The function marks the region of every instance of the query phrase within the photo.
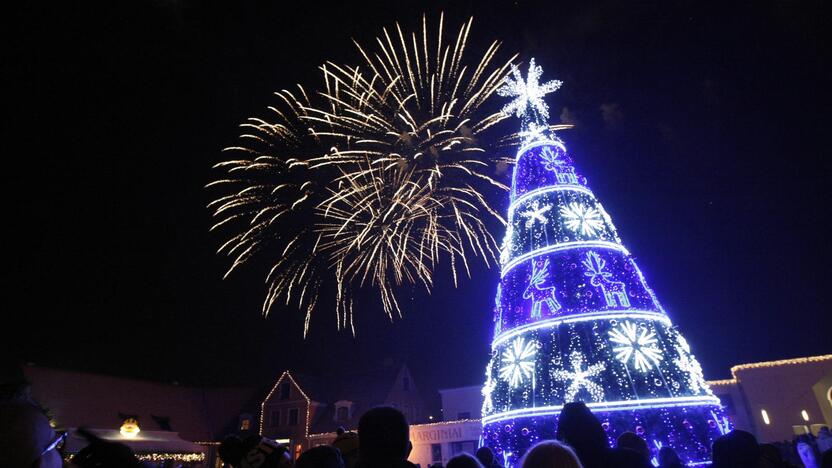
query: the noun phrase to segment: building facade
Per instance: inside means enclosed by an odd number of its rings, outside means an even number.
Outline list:
[[[89,443],[72,429],[83,427],[103,439],[128,445],[141,460],[150,463],[178,462],[193,466],[217,467],[217,447],[225,435],[242,431],[253,426],[246,409],[260,392],[254,388],[201,388],[28,365],[22,369],[32,399],[44,408],[55,427],[69,430],[70,434],[65,445],[67,453],[76,453]]]
[[[340,427],[348,430],[357,428],[360,417],[367,410],[376,406],[392,406],[403,412],[409,422],[417,424],[426,420],[426,407],[407,366],[396,366],[388,365],[383,368],[331,378],[324,381],[318,378],[284,371],[261,403],[260,432],[264,436],[289,445],[295,458],[304,450],[313,446],[331,442],[335,437],[335,431]]]
[[[480,419],[482,407],[482,386],[481,385],[471,386],[439,390],[441,398],[443,420],[446,421],[470,419]]]
[[[719,397],[735,427],[753,433],[760,442],[772,442],[792,439],[797,435],[809,432],[816,433],[823,426],[832,427],[832,355],[817,356],[737,365],[731,368],[732,379],[708,381],[713,393]]]

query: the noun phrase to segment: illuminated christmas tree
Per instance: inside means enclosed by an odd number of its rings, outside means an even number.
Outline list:
[[[622,432],[631,431],[645,438],[654,452],[666,444],[674,448],[688,465],[708,462],[713,439],[730,429],[717,398],[711,393],[687,342],[671,322],[627,249],[623,245],[610,218],[572,162],[562,141],[550,129],[544,96],[560,87],[561,81],[538,82],[542,71],[532,60],[525,81],[516,68],[497,93],[513,99],[502,111],[520,116],[523,142],[518,152],[512,180],[507,230],[501,253],[501,280],[497,288],[491,360],[487,366],[483,410],[483,441],[512,466],[529,446],[539,440],[555,438],[559,413],[566,402],[584,401],[602,423],[612,443]]]

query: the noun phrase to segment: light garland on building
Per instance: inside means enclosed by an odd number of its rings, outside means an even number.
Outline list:
[[[277,381],[261,404],[260,427],[259,435],[263,436],[265,416],[265,405],[271,398],[273,394],[280,385],[284,378],[288,378],[294,386],[298,389],[302,396],[306,401],[306,413],[304,433],[304,437],[307,437],[309,433],[310,423],[311,405],[312,401],[305,393],[302,388],[292,376],[288,370],[286,370]]]
[[[141,453],[135,455],[138,460],[143,461],[157,462],[172,461],[191,463],[205,462],[205,453],[166,453]]]
[[[798,358],[744,364],[736,365],[731,368],[731,372],[735,380],[737,379],[736,373],[743,370],[775,367],[805,364],[832,360],[832,354],[828,354],[826,355],[822,355]]]

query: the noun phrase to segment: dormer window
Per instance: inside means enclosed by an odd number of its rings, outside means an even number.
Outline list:
[[[336,413],[336,420],[339,421],[347,421],[349,418],[349,408],[346,406],[342,406],[337,408]]]
[[[252,421],[253,419],[252,415],[247,413],[242,413],[239,418],[239,429],[242,431],[247,431],[251,430]]]
[[[334,420],[338,422],[346,422],[351,418],[352,414],[352,408],[353,402],[346,400],[341,400],[334,403],[335,409]]]

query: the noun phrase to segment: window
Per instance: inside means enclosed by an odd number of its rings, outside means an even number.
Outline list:
[[[469,412],[459,412],[457,416],[457,419],[470,419],[471,417],[471,413]]]
[[[241,420],[240,429],[242,431],[246,431],[250,430],[251,422],[251,420],[247,418]]]
[[[409,377],[403,377],[402,384],[403,390],[408,391],[410,390],[410,381]]]
[[[289,412],[288,421],[288,425],[292,426],[296,426],[298,423],[298,409],[290,409]]]
[[[431,457],[432,463],[442,463],[442,444],[431,444]]]
[[[451,442],[451,456],[454,456],[462,452],[466,452],[470,454],[476,453],[478,441],[462,441],[458,442]]]
[[[336,420],[339,421],[347,421],[349,418],[349,408],[346,406],[339,406],[336,410]]]
[[[269,425],[274,427],[279,426],[280,426],[280,411],[278,410],[272,410],[270,414]]]
[[[280,399],[283,400],[288,400],[290,396],[290,384],[287,382],[281,385],[280,390]]]

